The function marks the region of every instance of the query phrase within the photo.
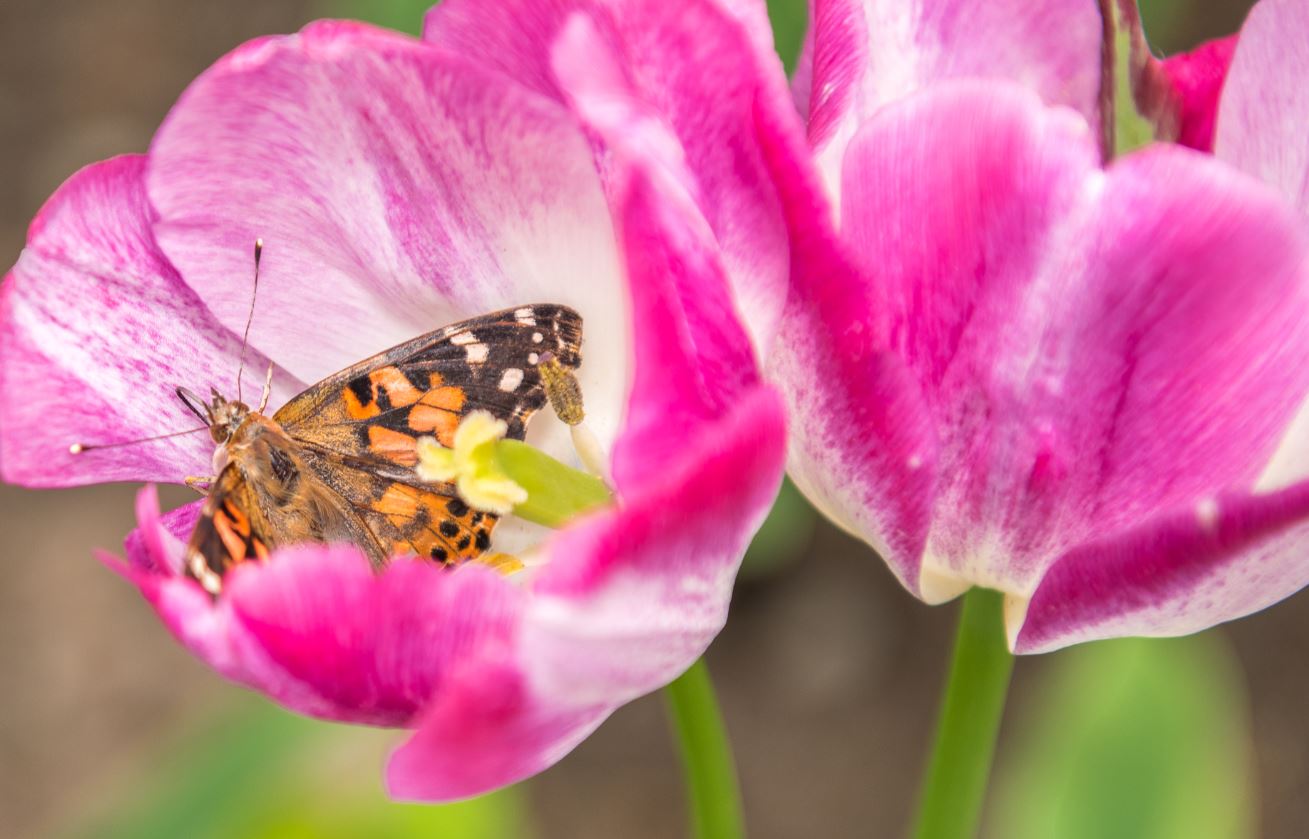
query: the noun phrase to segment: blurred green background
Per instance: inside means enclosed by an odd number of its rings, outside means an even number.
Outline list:
[[[0,487],[0,674],[0,837],[91,839],[441,837],[669,837],[682,833],[681,782],[657,699],[647,698],[623,709],[563,763],[514,789],[447,808],[393,804],[381,793],[380,766],[397,733],[308,722],[223,682],[175,647],[134,593],[90,559],[93,547],[116,546],[131,524],[131,486],[39,493]],[[988,817],[988,836],[1007,839],[1200,839],[1309,836],[1309,722],[1303,710],[1309,691],[1309,600],[1303,595],[1261,615],[1192,639],[1102,643],[1019,662]],[[945,664],[954,607],[928,609],[905,595],[867,549],[824,524],[788,486],[747,559],[727,629],[709,654],[740,763],[748,820],[755,837],[899,836],[910,811]],[[177,94],[205,66],[247,37],[294,30],[315,16],[353,16],[412,32],[425,5],[411,0],[189,3],[155,0],[6,0],[0,6],[0,261],[16,259],[28,220],[56,185],[85,162],[143,148]],[[1160,51],[1172,52],[1238,28],[1248,2],[1157,0],[1144,8],[1148,32]],[[803,36],[805,6],[795,0],[770,0],[779,51],[790,65]]]

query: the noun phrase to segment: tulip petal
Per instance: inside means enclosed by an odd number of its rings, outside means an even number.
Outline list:
[[[706,648],[725,623],[734,578],[746,547],[776,495],[783,466],[784,410],[772,389],[757,388],[723,419],[688,438],[680,455],[666,462],[664,475],[624,494],[620,507],[594,514],[560,532],[547,546],[549,563],[534,587],[523,631],[524,658],[542,692],[567,704],[585,706],[624,702],[664,685],[687,668]]]
[[[7,481],[33,486],[65,486],[126,479],[180,482],[183,477],[208,471],[213,444],[208,434],[198,433],[159,441],[71,454],[70,445],[120,442],[202,426],[173,393],[179,384],[204,392],[212,385],[234,394],[241,338],[220,325],[180,278],[153,241],[143,182],[144,157],[124,156],[87,167],[70,178],[47,202],[31,226],[27,248],[0,290],[0,466]],[[274,383],[279,394],[294,392],[295,382],[281,375]],[[261,372],[267,361],[253,353],[247,365]],[[245,277],[250,273],[249,250],[244,249]],[[249,284],[243,286],[248,306]]]
[[[570,706],[590,707],[622,702],[667,683],[696,659],[724,624],[735,573],[749,541],[775,497],[783,469],[785,420],[779,396],[759,379],[749,339],[732,315],[727,283],[708,229],[687,207],[680,182],[645,156],[633,154],[615,137],[615,204],[631,287],[636,366],[625,429],[615,447],[612,470],[620,504],[571,525],[547,544],[548,562],[534,587],[522,637],[535,689]]]
[[[1007,0],[978,3],[967,0],[815,0],[809,135],[831,193],[840,194],[842,158],[859,125],[879,108],[934,83],[947,79],[984,78],[1015,81],[1038,93],[1047,104],[1068,105],[1097,125],[1102,24],[1097,4],[1080,0]]]
[[[1309,215],[1309,144],[1305,140],[1305,127],[1309,122],[1309,90],[1303,82],[1309,72],[1309,6],[1299,0],[1263,0],[1253,8],[1241,30],[1240,37],[1223,90],[1214,145],[1215,155],[1274,186],[1303,214]]]
[[[1031,94],[976,82],[942,86],[873,117],[851,144],[845,167],[844,232],[870,281],[849,308],[868,313],[862,335],[905,360],[929,404],[940,446],[933,523],[922,561],[932,578],[955,581],[935,591],[917,589],[929,601],[952,595],[971,583],[1020,594],[1031,591],[1048,563],[1090,537],[1132,527],[1163,509],[1191,503],[1229,486],[1252,486],[1309,387],[1309,294],[1305,241],[1282,204],[1265,188],[1200,154],[1165,146],[1124,158],[1106,173],[1097,169],[1095,145],[1085,126],[1065,111],[1043,109]],[[859,515],[879,477],[860,477],[863,447],[895,445],[876,424],[859,422],[883,391],[866,377],[826,375],[813,359],[785,373],[792,394],[830,391],[812,412],[797,411],[794,447],[814,459],[808,474],[821,479],[828,461],[840,468],[825,489],[848,521]],[[874,511],[856,531],[878,546],[894,534]],[[855,332],[828,324],[827,333]],[[847,410],[826,416],[830,403]]]
[[[1159,63],[1171,90],[1171,104],[1176,122],[1177,143],[1202,151],[1213,151],[1217,115],[1226,77],[1237,45],[1237,35],[1207,42],[1189,52],[1170,57]]]
[[[586,362],[580,373],[594,429],[606,443],[617,432],[627,360],[624,291],[611,224],[587,142],[565,111],[555,104],[420,41],[362,25],[328,22],[312,24],[298,35],[252,42],[229,55],[195,81],[170,114],[152,145],[148,181],[151,200],[160,214],[155,230],[161,245],[210,308],[228,325],[244,323],[249,296],[235,292],[230,277],[243,275],[251,240],[265,240],[259,309],[281,315],[255,318],[250,341],[311,382],[397,343],[464,317],[531,302],[570,304],[582,314],[586,331]],[[567,457],[567,434],[561,431],[550,453]]]
[[[589,735],[613,711],[613,706],[565,707],[535,697],[516,666],[494,660],[471,665],[456,674],[422,719],[417,732],[391,756],[386,769],[387,792],[398,800],[445,802],[465,798],[524,779],[553,765]]]
[[[1009,617],[1011,645],[1018,653],[1043,652],[1086,641],[1123,636],[1171,636],[1187,634],[1258,611],[1309,585],[1309,566],[1305,548],[1309,541],[1309,482],[1267,495],[1229,494],[1202,501],[1190,509],[1172,512],[1122,534],[1081,546],[1060,557],[1046,573],[1025,611],[1016,607]]]
[[[124,571],[182,644],[228,678],[264,692],[293,710],[328,719],[386,725],[408,725],[442,687],[448,673],[492,647],[501,648],[513,634],[524,592],[484,565],[468,565],[452,571],[422,559],[396,557],[378,574],[361,551],[351,546],[298,545],[275,551],[266,564],[242,564],[226,575],[223,595],[214,599],[191,579],[176,575],[182,546],[173,530],[185,526],[194,505],[161,518],[152,488],[145,489],[138,502],[139,527],[128,540],[129,564]]]
[[[519,83],[564,102],[577,93],[566,88],[590,81],[607,88],[608,106],[645,115],[647,123],[658,122],[669,137],[665,144],[687,173],[696,202],[721,246],[724,265],[742,316],[759,346],[768,344],[785,298],[788,253],[779,202],[758,148],[751,115],[758,108],[789,112],[791,121],[778,123],[780,130],[800,132],[780,62],[773,51],[763,4],[754,0],[700,0],[672,4],[656,0],[565,0],[549,3],[515,0],[488,5],[478,0],[447,0],[428,13],[424,39],[494,67]],[[556,78],[560,54],[583,71],[595,53],[618,69],[602,80],[576,71],[569,80]],[[592,46],[585,52],[558,44],[562,32],[579,18],[585,19]]]
[[[435,563],[411,557],[394,557],[381,573],[374,572],[364,554],[354,547],[303,545],[277,550],[265,566],[238,567],[229,576],[224,597],[229,600],[234,621],[272,664],[323,699],[331,718],[393,725],[406,723],[441,690],[443,678],[452,667],[490,645],[503,645],[512,632],[523,592],[487,566],[472,564],[450,571]]]

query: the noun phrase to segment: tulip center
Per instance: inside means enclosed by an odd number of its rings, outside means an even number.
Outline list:
[[[612,494],[602,476],[604,459],[599,442],[586,426],[580,387],[571,372],[556,361],[546,360],[540,367],[547,396],[557,416],[569,425],[580,460],[592,473],[572,468],[523,441],[505,439],[507,424],[484,411],[472,411],[461,420],[449,449],[432,437],[422,437],[417,442],[417,475],[426,482],[452,482],[463,501],[474,509],[502,516],[511,513],[532,522],[557,529],[575,517],[612,501]]]

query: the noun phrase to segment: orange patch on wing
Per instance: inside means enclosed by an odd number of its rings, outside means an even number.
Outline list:
[[[351,419],[360,420],[368,419],[380,415],[380,407],[375,401],[371,401],[366,405],[362,404],[351,388],[347,387],[342,390],[343,398],[345,402],[347,414]]]
[[[393,484],[385,490],[382,496],[371,503],[371,509],[387,518],[396,529],[401,529],[413,519],[418,510],[419,498],[417,491],[412,488],[399,484]]]
[[[244,559],[246,552],[246,543],[244,537],[236,532],[233,520],[227,516],[225,512],[220,511],[213,517],[213,525],[221,540],[228,555],[224,566]]]
[[[406,407],[415,403],[419,400],[422,394],[397,367],[384,367],[370,373],[369,378],[374,386],[374,392],[384,391],[393,407]]]
[[[447,386],[443,387],[435,387],[424,394],[420,400],[421,404],[454,412],[459,412],[463,407],[466,401],[466,394],[463,388],[455,386]]]
[[[443,384],[444,379],[441,373],[437,372],[431,372],[429,378],[429,388],[438,388]]]
[[[408,418],[408,426],[416,432],[425,433],[433,433],[441,444],[448,448],[453,446],[454,433],[458,426],[459,418],[457,414],[444,409],[431,407],[423,404],[418,404],[411,409]]]
[[[256,538],[252,542],[256,558],[260,561],[266,561],[269,557],[269,552],[263,541]]]
[[[400,465],[412,466],[417,463],[416,441],[414,437],[383,427],[374,425],[368,428],[369,446],[371,452]]]

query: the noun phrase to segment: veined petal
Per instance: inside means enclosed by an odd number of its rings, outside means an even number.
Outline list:
[[[844,149],[862,122],[881,107],[936,82],[949,79],[984,78],[1017,82],[1037,93],[1047,104],[1072,106],[1093,124],[1098,124],[1102,24],[1097,4],[1086,0],[1003,0],[979,3],[968,0],[814,0],[812,92],[809,98],[809,135],[831,194],[839,195]]]
[[[311,25],[298,35],[254,41],[226,57],[196,80],[173,109],[152,145],[148,181],[151,200],[160,215],[154,229],[163,248],[206,304],[228,325],[243,323],[249,299],[234,281],[256,235],[265,242],[259,304],[250,341],[311,382],[387,347],[460,318],[520,304],[547,302],[571,305],[584,316],[587,356],[580,374],[592,426],[606,443],[617,431],[628,364],[624,290],[608,212],[589,146],[569,115],[559,105],[422,42],[362,25],[326,22]],[[564,430],[541,442],[557,458],[572,451]]]
[[[923,557],[924,575],[955,582],[918,591],[930,601],[949,596],[971,582],[1025,595],[1053,560],[1095,535],[1132,528],[1162,510],[1196,502],[1224,487],[1253,485],[1309,387],[1309,251],[1294,219],[1268,190],[1206,157],[1175,147],[1159,147],[1126,158],[1102,173],[1090,133],[1070,112],[1042,108],[1032,94],[980,83],[948,85],[885,110],[867,123],[851,145],[845,165],[844,234],[868,279],[859,311],[869,313],[861,329],[871,343],[903,359],[925,396],[940,444],[932,526]],[[786,374],[793,394],[829,389],[848,406],[836,432],[798,418],[793,446],[840,463],[854,461],[878,426],[862,427],[860,408],[882,392],[865,378],[821,377],[821,367],[803,366]],[[846,468],[825,492],[851,521],[876,478]],[[886,529],[857,530],[875,544],[888,538]]]
[[[1303,82],[1309,75],[1309,6],[1299,0],[1263,0],[1252,9],[1241,31],[1219,106],[1214,152],[1218,157],[1274,186],[1304,215],[1309,215],[1309,144],[1305,140],[1305,128],[1309,123],[1309,90]]]
[[[1029,604],[1016,603],[1006,616],[1013,649],[1021,653],[1043,652],[1086,641],[1123,636],[1171,636],[1187,634],[1258,611],[1309,585],[1309,483],[1302,483],[1266,496],[1230,493],[1202,500],[1190,508],[1168,513],[1121,534],[1081,546],[1060,557],[1046,573]]]
[[[751,116],[758,107],[788,114],[790,121],[774,121],[776,129],[800,134],[781,65],[773,51],[762,4],[756,0],[697,0],[673,4],[658,0],[561,0],[547,3],[519,0],[487,4],[478,0],[447,0],[428,13],[424,39],[495,68],[521,84],[563,101],[569,101],[579,83],[594,81],[610,97],[608,105],[662,126],[679,167],[685,169],[697,204],[721,246],[723,264],[742,315],[758,346],[767,346],[785,298],[788,255],[779,202],[759,150]],[[574,73],[570,81],[558,78],[560,55],[582,67],[593,54],[559,46],[558,40],[571,19],[577,36],[576,18],[584,18],[592,44],[616,71],[607,70],[604,79]],[[602,154],[598,160],[602,173],[607,167]]]
[[[206,432],[135,445],[70,454],[69,445],[119,442],[203,426],[173,394],[179,384],[204,392],[211,385],[234,394],[241,339],[214,319],[154,243],[142,177],[145,160],[140,156],[123,156],[87,167],[70,178],[48,201],[32,224],[26,249],[0,289],[0,468],[6,481],[35,486],[65,486],[116,480],[162,480],[172,482],[208,470],[213,444]],[[242,269],[237,273],[248,305],[253,264],[249,245],[241,250]],[[267,361],[252,352],[250,384],[257,393]],[[286,396],[298,385],[287,375],[275,378],[276,392]]]

